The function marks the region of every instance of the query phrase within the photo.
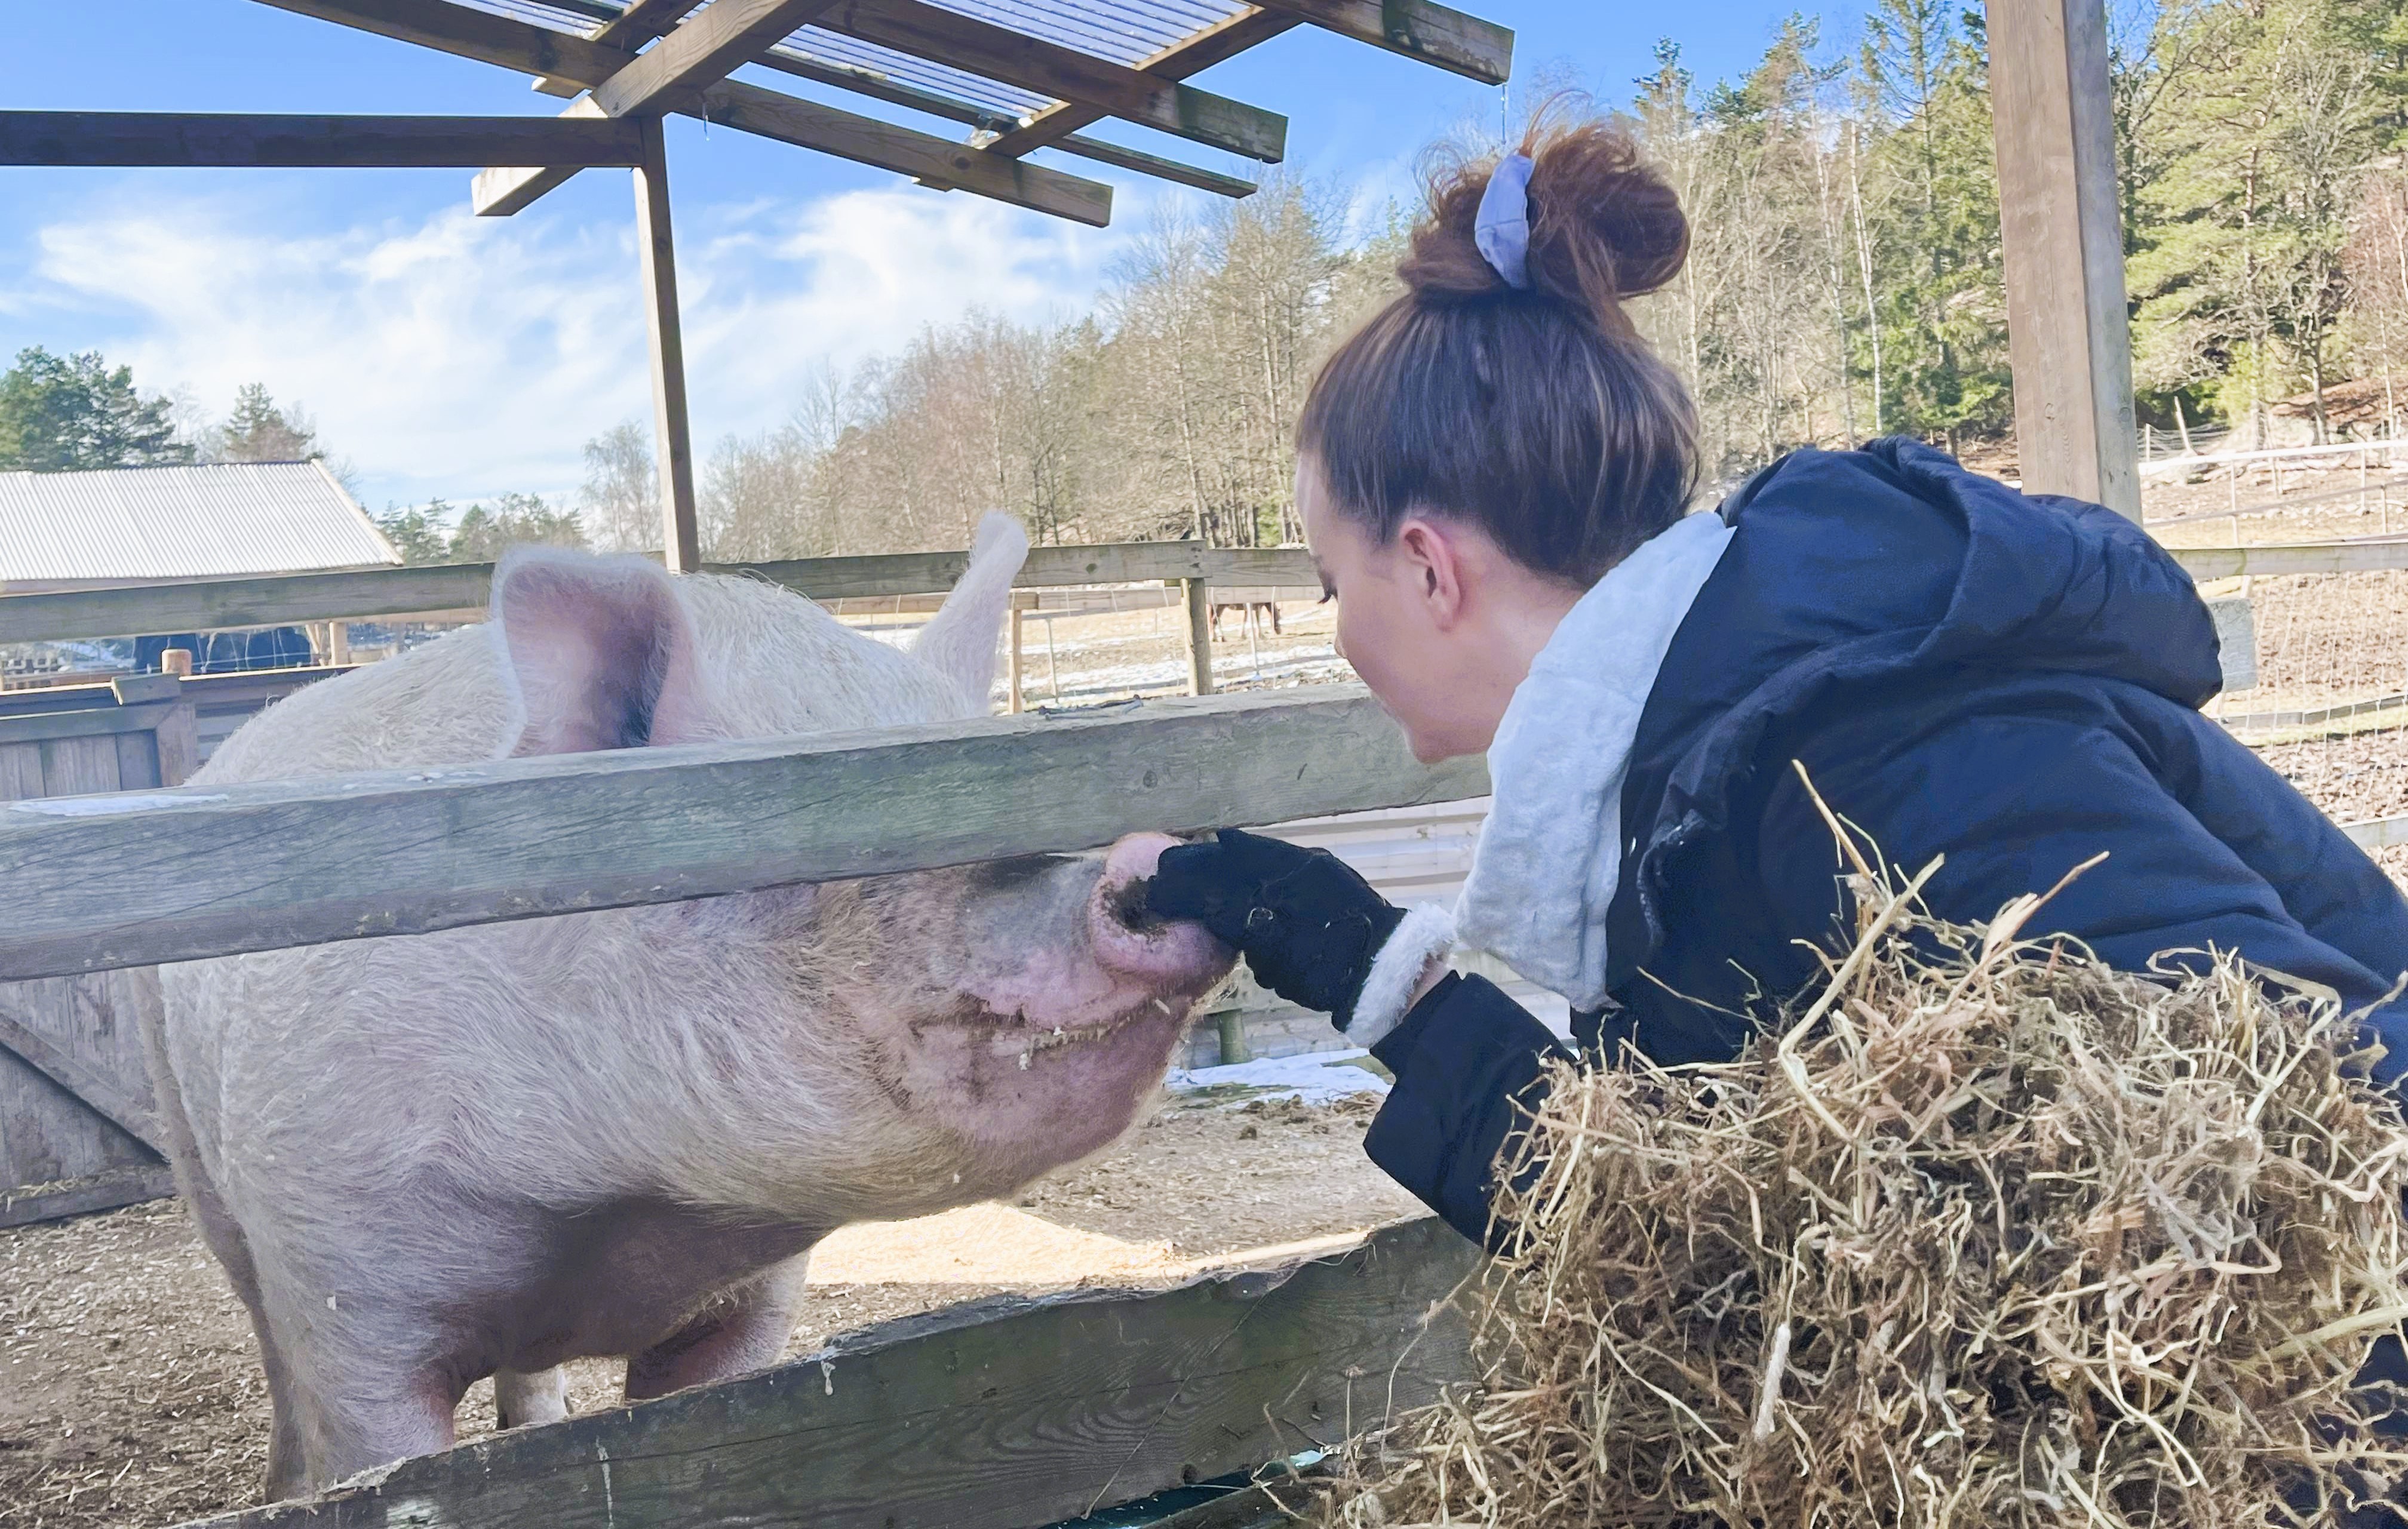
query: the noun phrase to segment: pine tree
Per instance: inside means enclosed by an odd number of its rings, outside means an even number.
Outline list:
[[[14,368],[0,374],[0,469],[64,471],[179,464],[193,461],[194,448],[177,437],[165,397],[142,398],[134,387],[130,366],[108,367],[97,351],[59,357],[37,346],[19,351]]]
[[[231,463],[296,462],[320,459],[325,454],[318,446],[313,423],[298,407],[279,407],[262,383],[244,384],[237,392],[235,407],[224,424],[215,434],[211,454],[214,460]]]

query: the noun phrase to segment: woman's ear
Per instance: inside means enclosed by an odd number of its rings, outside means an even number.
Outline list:
[[[1417,596],[1434,627],[1440,632],[1452,631],[1465,617],[1468,604],[1467,577],[1470,572],[1458,538],[1436,522],[1417,517],[1408,519],[1399,526],[1394,544],[1400,565],[1400,576],[1409,596]]]

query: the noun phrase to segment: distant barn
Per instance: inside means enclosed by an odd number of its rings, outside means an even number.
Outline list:
[[[58,473],[0,472],[0,595],[269,575],[358,570],[399,565],[403,560],[368,515],[325,467],[317,461],[143,467]],[[171,646],[193,650],[198,673],[309,664],[310,640],[296,627],[257,632],[145,636],[129,657],[136,669],[156,669],[159,652]],[[21,670],[88,667],[90,656],[51,649],[7,653],[5,667]]]

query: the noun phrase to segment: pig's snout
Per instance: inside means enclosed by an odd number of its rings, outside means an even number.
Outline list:
[[[1228,964],[1232,954],[1197,923],[1157,920],[1145,909],[1145,885],[1155,875],[1162,853],[1181,842],[1168,835],[1149,833],[1124,836],[1109,850],[1089,909],[1090,941],[1096,960],[1109,970],[1133,977],[1176,984],[1212,979]]]

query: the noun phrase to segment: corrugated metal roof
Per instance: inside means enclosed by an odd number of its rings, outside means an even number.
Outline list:
[[[1253,7],[1244,0],[929,0],[942,8],[1117,63],[1133,65]],[[793,34],[776,50],[824,63],[864,70],[1015,120],[1034,115],[1054,103],[1044,95],[814,25]],[[548,4],[543,0],[465,0],[473,7],[581,35],[595,24],[590,13],[600,7]]]
[[[262,575],[394,565],[403,561],[366,513],[318,463],[305,462],[149,467],[60,473],[0,472],[0,590],[34,584],[130,582]]]

